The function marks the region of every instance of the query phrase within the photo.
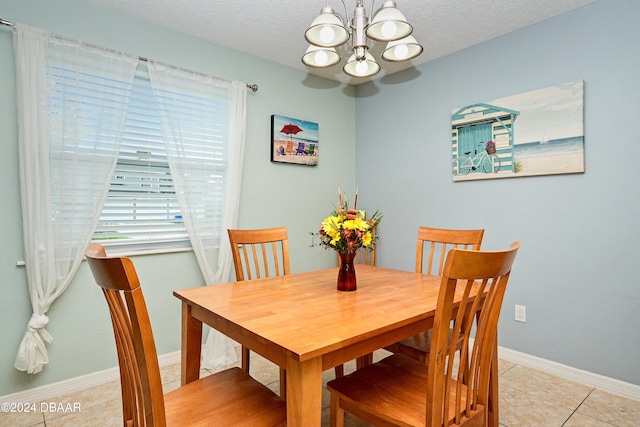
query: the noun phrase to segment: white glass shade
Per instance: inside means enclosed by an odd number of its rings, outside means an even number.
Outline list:
[[[382,58],[387,61],[394,62],[398,62],[410,60],[418,56],[423,52],[423,48],[416,40],[413,36],[408,36],[400,40],[389,42],[386,48],[382,54]]]
[[[344,44],[349,38],[349,33],[345,27],[341,19],[330,6],[326,6],[322,10],[320,15],[314,20],[309,28],[305,33],[305,38],[310,44],[321,47],[335,47]]]
[[[341,58],[334,48],[324,48],[312,45],[310,45],[302,58],[302,62],[306,65],[311,67],[320,68],[330,67],[338,63]]]
[[[366,30],[366,33],[369,38],[379,41],[383,41],[387,42],[401,39],[411,34],[413,29],[404,16],[396,7],[395,1],[385,1],[382,7],[375,15]]]
[[[355,54],[353,54],[343,68],[343,71],[347,74],[353,77],[368,77],[377,74],[380,70],[380,65],[376,62],[374,58],[370,53],[366,52],[364,60],[357,60]]]

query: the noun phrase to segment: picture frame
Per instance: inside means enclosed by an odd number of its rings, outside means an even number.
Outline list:
[[[452,165],[453,181],[461,181],[545,175],[584,173],[584,81],[579,80],[490,101],[469,105],[453,110],[451,116],[452,148],[450,161]]]
[[[271,162],[310,166],[317,166],[319,159],[319,134],[318,123],[293,118],[275,114],[271,116]]]

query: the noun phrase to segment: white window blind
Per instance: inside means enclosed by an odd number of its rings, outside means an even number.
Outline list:
[[[174,109],[163,114],[164,118],[177,114],[181,115],[182,163],[187,162],[189,174],[198,175],[208,182],[202,186],[208,193],[189,197],[189,208],[192,215],[196,215],[200,224],[207,223],[206,232],[217,234],[205,236],[219,243],[224,197],[228,150],[226,143],[228,120],[227,103],[225,99],[209,99],[184,93],[168,93],[157,90],[154,95],[145,64],[141,63],[135,79],[118,161],[94,240],[111,247],[125,246],[128,252],[139,250],[164,250],[191,247],[178,201],[163,137],[160,108]],[[166,96],[177,102],[174,106],[166,102]],[[164,97],[162,106],[154,96]]]

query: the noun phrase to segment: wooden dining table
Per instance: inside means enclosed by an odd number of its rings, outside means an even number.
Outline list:
[[[336,290],[337,268],[306,272],[284,276],[214,285],[174,291],[174,295],[182,301],[182,385],[199,378],[203,323],[208,325],[286,370],[287,426],[321,426],[322,398],[322,372],[354,359],[365,361],[372,352],[432,327],[441,277],[412,272],[357,264],[357,291],[343,292]],[[490,425],[498,426],[497,385],[497,355],[494,355],[490,409]]]

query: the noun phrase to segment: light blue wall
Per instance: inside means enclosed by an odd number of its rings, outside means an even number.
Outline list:
[[[259,83],[260,92],[248,95],[248,135],[240,223],[244,227],[288,226],[292,243],[292,267],[296,272],[333,265],[332,254],[308,246],[307,232],[314,230],[334,199],[336,182],[347,188],[360,187],[360,206],[384,211],[378,260],[381,265],[412,270],[417,226],[485,227],[485,249],[504,248],[515,239],[524,242],[505,301],[500,328],[500,345],[574,367],[640,385],[639,355],[640,288],[634,266],[640,234],[640,171],[625,157],[640,148],[640,137],[632,131],[640,111],[639,57],[636,42],[640,37],[635,20],[640,16],[640,4],[634,0],[601,0],[589,6],[393,76],[357,88],[355,103],[352,90],[305,74],[103,11],[74,0],[0,0],[0,17],[225,78]],[[0,27],[0,186],[0,232],[3,240],[0,255],[0,396],[115,366],[115,351],[103,299],[84,266],[66,293],[52,306],[49,328],[55,340],[50,346],[50,363],[43,372],[32,378],[12,368],[13,357],[30,314],[24,271],[14,265],[22,257],[17,160],[13,55],[10,31]],[[586,168],[585,174],[452,183],[450,167],[450,111],[458,107],[581,79],[585,81],[585,134]],[[170,291],[202,282],[192,253],[140,257],[134,259],[144,284],[160,354],[179,348],[179,306]],[[319,122],[322,147],[319,167],[313,168],[269,164],[269,116],[276,113]],[[513,304],[527,305],[527,324],[513,322]]]
[[[19,22],[68,36],[224,78],[259,84],[259,92],[248,94],[248,127],[239,226],[258,228],[285,225],[289,231],[292,271],[305,271],[335,265],[335,256],[318,248],[310,248],[309,231],[316,231],[335,201],[338,181],[346,189],[354,188],[355,101],[353,88],[310,76],[306,73],[215,46],[196,39],[123,17],[76,0],[0,0],[0,17],[11,22]],[[15,353],[31,313],[24,270],[16,266],[16,261],[23,259],[19,189],[14,62],[11,32],[8,27],[0,26],[0,180],[0,233],[2,240],[0,247],[0,360],[0,396],[116,366],[115,346],[104,299],[84,264],[66,292],[52,307],[48,329],[55,339],[48,347],[50,362],[41,373],[32,377],[13,368]],[[171,292],[175,289],[201,285],[203,281],[192,252],[173,254],[135,257],[135,262],[145,290],[159,353],[164,354],[179,349],[180,305]],[[320,148],[319,166],[310,167],[270,163],[270,117],[274,113],[319,123]]]
[[[356,180],[368,195],[367,203],[380,209],[386,214],[381,225],[377,260],[382,266],[413,269],[417,226],[485,228],[484,249],[506,248],[514,239],[523,241],[504,304],[500,327],[500,345],[573,367],[640,385],[640,283],[637,273],[640,207],[640,169],[633,160],[640,152],[640,136],[635,129],[640,113],[640,56],[638,52],[640,4],[637,0],[610,0],[598,2],[563,15],[367,85],[357,88]],[[580,174],[452,183],[450,117],[452,109],[576,80],[585,80],[585,137],[586,173]],[[527,306],[527,323],[514,322],[514,304]]]

